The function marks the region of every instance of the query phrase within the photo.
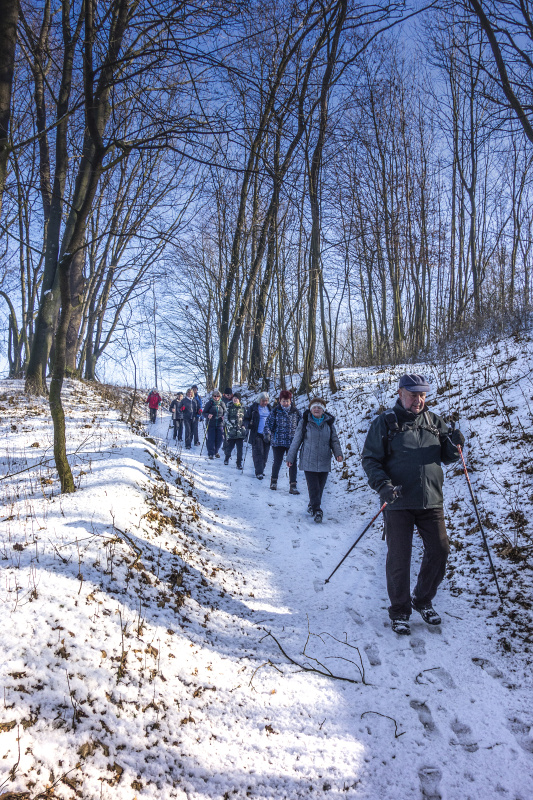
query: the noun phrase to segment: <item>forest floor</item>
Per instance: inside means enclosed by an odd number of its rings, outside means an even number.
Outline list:
[[[69,445],[77,492],[62,497],[51,458],[53,437],[46,400],[24,396],[21,381],[0,383],[0,496],[0,597],[3,630],[0,639],[0,798],[120,798],[345,798],[392,800],[529,800],[533,778],[532,551],[533,343],[523,336],[408,369],[428,373],[435,388],[430,407],[445,415],[458,410],[466,438],[465,451],[505,602],[500,606],[463,474],[456,465],[445,469],[445,510],[452,548],[448,573],[434,603],[444,622],[431,629],[415,614],[410,637],[396,637],[388,619],[382,527],[378,521],[327,585],[323,582],[379,507],[360,466],[360,451],[369,423],[377,412],[392,405],[401,368],[339,370],[339,392],[329,398],[346,458],[332,470],[324,495],[324,524],[316,525],[306,512],[305,480],[299,477],[300,496],[291,496],[284,466],[276,492],[269,490],[270,461],[262,483],[254,477],[250,452],[243,473],[230,464],[171,442],[168,413],[151,426],[140,422],[129,428],[107,395],[75,381],[65,386]],[[413,577],[420,560],[420,544],[415,536]]]

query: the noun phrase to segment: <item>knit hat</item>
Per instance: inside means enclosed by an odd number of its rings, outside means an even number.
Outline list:
[[[324,412],[326,411],[326,402],[323,398],[319,397],[316,397],[311,400],[309,405],[309,409],[313,408],[311,407],[317,406],[321,407]]]
[[[288,390],[282,390],[279,395],[279,400],[292,400],[292,392]]]
[[[265,400],[269,401],[269,394],[266,392],[261,392],[258,397],[258,402],[262,401],[260,400]]]
[[[237,392],[233,394],[233,399],[238,399],[240,401],[242,398],[241,394]]]
[[[232,395],[232,388],[230,387],[226,387],[224,390],[224,394],[227,395]]]
[[[426,393],[430,391],[430,386],[425,377],[418,374],[403,374],[400,379],[399,384],[399,388],[403,388],[411,392]]]

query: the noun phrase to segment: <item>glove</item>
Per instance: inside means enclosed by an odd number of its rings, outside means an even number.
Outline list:
[[[465,441],[465,437],[459,429],[455,428],[452,432],[450,436],[450,440],[455,446],[459,445],[462,449]]]
[[[390,483],[386,483],[380,488],[379,492],[380,502],[382,506],[385,503],[389,504],[393,503],[395,499],[399,496],[397,489]]]
[[[269,433],[264,433],[263,436],[263,440],[265,444],[269,444],[271,440],[271,434]]]

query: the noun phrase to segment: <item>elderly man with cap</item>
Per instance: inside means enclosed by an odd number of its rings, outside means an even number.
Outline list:
[[[362,462],[371,488],[379,493],[381,504],[387,503],[384,513],[385,536],[387,543],[386,577],[390,605],[388,611],[395,633],[409,635],[410,628],[409,620],[412,608],[419,612],[426,623],[433,625],[441,624],[441,620],[431,604],[444,577],[449,548],[443,513],[443,473],[441,464],[451,464],[459,459],[458,445],[463,445],[464,438],[458,429],[450,434],[444,420],[426,408],[426,393],[431,389],[423,375],[405,374],[400,378],[397,403],[373,421],[367,435],[362,455]],[[415,525],[422,539],[424,551],[418,579],[412,595],[410,591],[410,569],[413,533]],[[395,491],[396,486],[401,486],[401,493]]]

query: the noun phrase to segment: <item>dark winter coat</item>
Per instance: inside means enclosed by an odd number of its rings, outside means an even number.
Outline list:
[[[156,392],[150,392],[146,401],[148,404],[150,409],[158,409],[159,405],[162,400],[161,396]]]
[[[172,415],[173,420],[183,420],[183,413],[181,409],[183,402],[183,398],[179,401],[176,397],[171,403],[169,407],[169,411],[173,414]]]
[[[245,414],[244,421],[248,431],[249,431],[248,440],[252,445],[259,426],[260,417],[258,409],[260,404],[256,401],[246,409]],[[270,404],[267,404],[266,408],[271,412],[272,408]]]
[[[209,426],[213,426],[222,428],[223,426],[224,415],[226,411],[226,406],[221,399],[217,404],[211,397],[204,406],[203,413],[204,419],[208,422]],[[209,420],[207,415],[213,415],[213,418]]]
[[[183,419],[189,420],[193,420],[196,416],[198,411],[198,407],[197,402],[195,398],[190,398],[186,396],[181,402],[179,409],[183,415]]]
[[[264,433],[270,436],[271,444],[274,446],[290,447],[299,423],[302,418],[302,414],[293,403],[286,411],[280,404],[275,406],[269,416],[265,424]]]
[[[199,415],[202,414],[203,408],[203,401],[200,395],[198,393],[196,394],[195,395],[195,399],[197,403],[198,410],[197,412]]]
[[[429,509],[443,507],[443,472],[441,464],[452,464],[460,458],[457,449],[447,438],[448,428],[443,419],[425,408],[417,415],[407,410],[397,401],[394,408],[399,430],[392,435],[384,412],[372,422],[365,441],[362,456],[362,463],[372,489],[378,492],[385,483],[402,486],[402,496],[394,501],[387,509],[391,511],[406,509]]]
[[[329,472],[331,468],[331,456],[342,457],[342,451],[337,433],[334,424],[334,417],[325,411],[323,422],[319,426],[314,422],[310,410],[305,410],[297,429],[286,458],[287,462],[294,463],[299,449],[300,449],[299,469],[312,472]]]
[[[226,432],[226,438],[231,440],[238,439],[244,439],[246,435],[246,428],[244,424],[245,409],[241,404],[236,405],[232,402],[227,405],[225,420]]]

